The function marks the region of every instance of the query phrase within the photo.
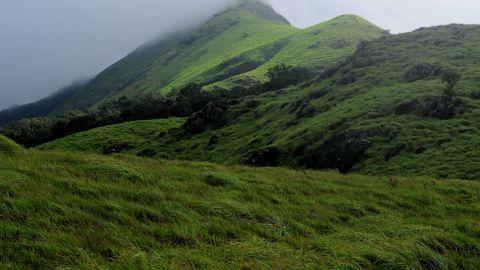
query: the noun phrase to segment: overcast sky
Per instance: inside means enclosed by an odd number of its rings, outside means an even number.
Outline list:
[[[0,0],[0,108],[33,101],[45,96],[76,79],[93,76],[119,59],[145,41],[167,32],[197,24],[217,12],[223,9],[234,0]],[[480,23],[480,0],[286,0],[268,0],[276,9],[298,27],[306,27],[342,14],[357,14],[395,33],[408,31],[424,26],[452,23]]]

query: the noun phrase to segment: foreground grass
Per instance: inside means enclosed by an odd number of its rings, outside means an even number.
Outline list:
[[[256,169],[239,166],[227,167],[212,164],[154,160],[123,156],[110,157],[54,152],[29,151],[7,156],[0,154],[0,268],[80,268],[155,269],[176,268],[181,269],[224,268],[283,269],[300,268],[337,269],[480,269],[480,183],[465,181],[439,181],[431,179],[399,179],[398,183],[384,178],[339,175],[334,173],[266,168]]]

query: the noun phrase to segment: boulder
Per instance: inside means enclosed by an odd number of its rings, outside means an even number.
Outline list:
[[[266,167],[266,166],[270,167],[275,166],[278,164],[277,160],[280,155],[280,151],[278,148],[274,147],[265,148],[267,149],[252,152],[248,158],[246,163],[249,165],[253,166]]]
[[[395,108],[395,113],[398,115],[402,115],[409,114],[415,111],[418,105],[418,100],[410,100],[412,101],[408,101],[397,106],[396,110]]]
[[[102,154],[107,155],[111,155],[120,153],[130,148],[130,145],[126,143],[116,143],[118,144],[113,144],[104,148],[104,149],[102,152]]]
[[[307,166],[317,169],[337,169],[342,173],[348,173],[353,167],[356,164],[361,160],[366,151],[372,143],[366,139],[366,135],[364,131],[357,130],[353,130],[342,134],[332,136],[331,138],[327,140],[315,151],[308,156],[306,162]]]

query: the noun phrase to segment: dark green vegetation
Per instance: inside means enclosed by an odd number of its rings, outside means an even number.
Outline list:
[[[198,84],[190,84],[179,90],[175,90],[166,95],[148,93],[131,98],[124,96],[117,99],[102,103],[97,109],[86,112],[78,111],[72,111],[56,117],[49,117],[25,118],[18,121],[8,123],[0,128],[0,133],[27,147],[34,147],[47,142],[80,132],[103,126],[138,120],[144,120],[160,118],[197,116],[189,119],[187,126],[191,126],[188,131],[198,133],[205,130],[205,119],[196,119],[203,113],[196,113],[201,111],[216,122],[214,126],[219,126],[225,122],[223,116],[230,105],[238,103],[242,98],[252,95],[257,95],[295,84],[312,77],[314,73],[309,69],[283,65],[279,65],[268,70],[268,80],[264,83],[248,88],[235,88],[230,91],[224,90],[209,91],[203,90]]]
[[[276,14],[271,7],[256,1],[243,1],[240,5],[217,15],[198,28],[184,33],[176,33],[147,43],[101,73],[86,85],[60,98],[50,98],[39,103],[11,110],[0,115],[0,123],[25,117],[32,117],[62,114],[70,110],[97,108],[103,102],[125,96],[135,96],[146,93],[167,93],[173,90],[182,88],[190,83],[197,83],[211,90],[230,89],[236,86],[250,86],[265,81],[268,69],[283,63],[297,67],[315,68],[320,70],[344,58],[354,52],[356,46],[362,40],[369,40],[379,37],[383,34],[382,30],[361,18],[352,15],[339,17],[303,30],[293,27],[280,15]]]
[[[21,145],[28,147],[32,147],[73,134],[99,127],[128,121],[161,118],[166,118],[174,116],[179,117],[189,116],[206,106],[212,100],[219,99],[224,96],[223,92],[218,91],[214,93],[202,90],[198,85],[192,84],[178,91],[173,92],[167,96],[151,94],[142,95],[133,99],[123,96],[116,100],[109,101],[104,103],[96,110],[87,112],[77,111],[72,111],[57,117],[47,118],[48,117],[26,118],[19,121],[9,123],[0,128],[0,133],[14,140]]]
[[[230,164],[241,163],[256,165],[282,165],[323,169],[333,168],[344,172],[351,171],[375,175],[426,175],[443,178],[480,179],[480,116],[480,26],[450,25],[416,30],[411,33],[383,37],[374,41],[361,43],[355,54],[335,67],[326,71],[317,78],[293,87],[245,98],[235,105],[231,105],[221,119],[221,127],[200,121],[198,115],[190,119],[184,131],[174,130],[155,141],[149,141],[148,149],[156,152],[159,157],[194,160],[203,160]],[[69,137],[61,141],[62,149],[79,150],[68,146]],[[200,118],[208,112],[216,111],[214,105],[200,113]],[[42,147],[52,149],[57,147],[56,141]],[[143,149],[129,150],[134,154]],[[99,151],[93,146],[90,151]]]
[[[231,167],[202,163],[163,161],[125,156],[112,157],[29,150],[15,155],[0,155],[0,268],[37,269],[67,268],[82,269],[237,269],[241,268],[264,269],[303,268],[334,269],[478,269],[480,265],[479,183],[467,181],[439,181],[428,179],[393,178],[350,176],[309,171],[297,172],[288,169]]]

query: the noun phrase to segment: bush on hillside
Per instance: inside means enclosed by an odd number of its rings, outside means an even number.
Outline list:
[[[226,123],[225,115],[230,105],[225,101],[219,101],[209,102],[206,107],[189,117],[183,127],[187,132],[192,134],[196,134],[200,133],[204,131],[209,127],[217,128],[220,127]]]
[[[464,112],[467,106],[467,104],[462,99],[458,98],[455,89],[456,86],[461,79],[461,74],[455,70],[447,69],[449,70],[444,70],[441,76],[441,80],[445,87],[443,90],[442,95],[428,98],[420,107],[420,112],[423,116],[427,116],[442,119],[449,119],[455,116]]]
[[[120,153],[131,148],[131,146],[127,143],[117,143],[108,146],[103,149],[102,154],[107,155],[111,155]]]
[[[294,85],[299,83],[305,81],[313,76],[313,72],[305,68],[298,67],[288,66],[284,64],[281,64],[269,69],[267,73],[268,82],[263,85],[263,89],[267,91],[276,90],[282,89],[291,85]]]
[[[366,133],[363,131],[357,130],[353,130],[342,134],[332,136],[331,138],[325,141],[322,145],[307,156],[304,162],[309,167],[317,169],[337,169],[342,173],[348,173],[362,158],[366,150],[370,147],[371,143],[366,137]]]
[[[431,117],[440,119],[444,120],[445,119],[449,119],[457,115],[464,113],[467,106],[463,100],[459,98],[455,98],[451,100],[446,100],[441,96],[435,96],[429,98],[420,105],[419,110],[421,116],[427,117]]]
[[[427,63],[418,63],[412,67],[408,70],[405,76],[407,82],[414,82],[419,80],[423,80],[431,78],[436,77],[442,74],[444,68],[438,65]]]

